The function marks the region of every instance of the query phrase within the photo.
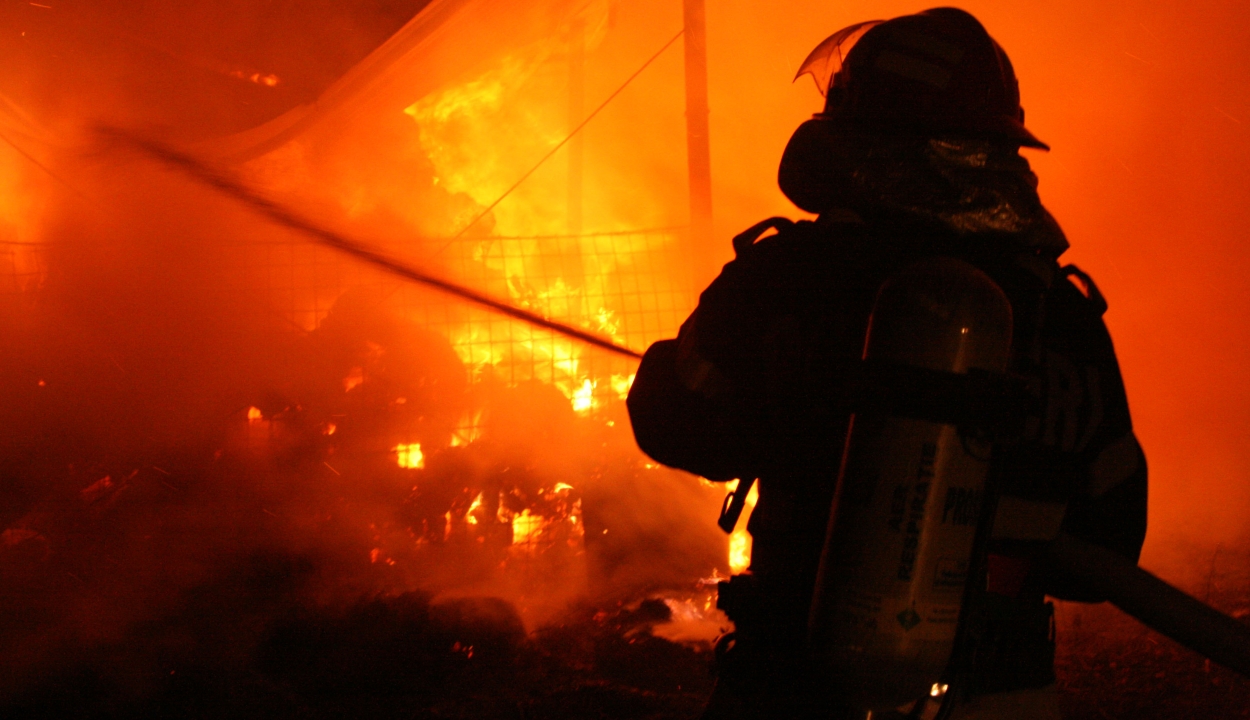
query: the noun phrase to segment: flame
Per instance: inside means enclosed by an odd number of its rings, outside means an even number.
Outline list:
[[[247,409],[247,418],[250,423],[255,424],[261,422],[263,419],[263,413],[259,408],[252,406]]]
[[[425,96],[403,111],[415,123],[421,148],[433,165],[438,186],[472,201],[443,233],[458,233],[513,186],[514,182],[568,132],[568,109],[564,100],[564,75],[550,77],[550,57],[565,50],[561,41],[539,43],[504,58],[474,80]],[[622,293],[610,285],[620,257],[646,249],[646,238],[628,236],[567,236],[566,179],[559,173],[541,172],[531,176],[453,247],[495,279],[514,304],[542,315],[579,324],[623,344],[621,309],[607,306]],[[453,349],[474,374],[493,366],[512,383],[536,378],[558,387],[578,414],[588,415],[601,406],[610,390],[618,397],[627,392],[629,379],[598,376],[584,362],[585,347],[578,343],[523,324],[478,316],[448,331]],[[632,226],[641,220],[636,212],[621,221]]]
[[[229,73],[230,76],[257,84],[272,88],[277,86],[281,81],[277,75],[271,73],[249,72],[242,70],[234,70]]]
[[[578,390],[574,391],[571,399],[572,403],[573,409],[580,414],[587,414],[595,407],[594,394],[595,383],[591,379],[586,379]]]
[[[479,521],[474,513],[481,507],[483,500],[483,493],[479,492],[471,504],[466,514],[466,522],[471,525],[477,525]]]
[[[618,374],[611,375],[610,382],[613,391],[619,399],[624,400],[626,399],[634,381],[636,373],[631,373],[627,376]]]
[[[747,496],[743,513],[736,528],[731,535],[729,540],[728,561],[731,573],[736,574],[743,572],[750,566],[752,545],[752,538],[746,528],[750,515],[758,501],[758,484],[753,484]],[[735,480],[728,484],[730,492],[736,491],[739,481]]]
[[[547,521],[541,516],[532,514],[526,509],[519,514],[513,517],[512,522],[513,545],[529,545],[535,542]]]
[[[437,182],[452,193],[469,195],[480,207],[485,207],[504,193],[527,163],[560,140],[565,123],[559,108],[532,103],[509,102],[540,66],[547,53],[541,47],[538,54],[506,56],[493,68],[474,80],[418,100],[403,111],[418,125],[420,142],[437,170]],[[527,203],[503,203],[493,214],[498,226],[506,227],[509,234],[536,234],[562,223],[562,208],[553,207],[551,202]],[[480,210],[475,207],[467,210],[456,224],[467,224]],[[550,185],[551,197],[562,197],[563,188],[553,180],[543,184]],[[531,193],[537,188],[531,187],[522,191]]]
[[[403,443],[394,447],[392,451],[396,453],[399,467],[407,469],[423,469],[425,466],[425,458],[420,443]]]
[[[344,378],[343,383],[345,392],[349,392],[363,383],[364,377],[363,368],[355,367],[350,370],[348,375]]]

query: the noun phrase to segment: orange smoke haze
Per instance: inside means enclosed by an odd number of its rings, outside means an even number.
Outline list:
[[[634,367],[559,338],[469,310],[322,251],[149,162],[96,144],[89,129],[104,121],[186,146],[309,217],[463,283],[639,348],[674,333],[694,298],[681,288],[702,287],[731,255],[730,236],[767,215],[802,215],[776,189],[776,165],[791,131],[823,103],[809,79],[790,82],[800,62],[821,39],[851,22],[915,12],[926,5],[900,2],[709,2],[707,14],[716,250],[692,259],[684,245],[687,208],[683,74],[680,42],[659,56],[578,136],[584,157],[581,231],[595,240],[570,239],[567,149],[559,152],[487,215],[481,214],[601,102],[681,29],[678,0],[430,3],[457,12],[384,73],[359,64],[425,3],[348,3],[303,14],[279,2],[264,13],[238,0],[226,3],[51,3],[2,11],[0,130],[29,156],[0,144],[0,271],[43,279],[44,300],[35,308],[5,299],[6,358],[14,368],[0,416],[9,428],[3,528],[92,477],[71,473],[60,488],[33,475],[55,435],[79,456],[152,458],[185,446],[198,452],[277,433],[268,423],[314,387],[359,399],[390,356],[407,364],[391,376],[429,392],[431,410],[398,429],[380,422],[369,442],[390,464],[423,471],[483,437],[505,449],[545,443],[526,460],[550,496],[561,481],[585,494],[586,520],[566,502],[579,533],[592,531],[595,496],[619,524],[646,538],[622,572],[622,587],[676,581],[659,568],[724,550],[713,524],[721,491],[640,463],[620,406]],[[1250,250],[1242,242],[1250,210],[1250,8],[1211,1],[1189,3],[967,2],[1014,61],[1031,130],[1055,149],[1027,154],[1040,178],[1042,196],[1074,246],[1064,258],[1092,274],[1111,303],[1107,320],[1117,344],[1137,430],[1151,465],[1150,529],[1143,563],[1184,584],[1196,580],[1184,566],[1197,551],[1250,541],[1250,377]],[[635,270],[623,256],[647,257],[666,302],[637,311],[612,281]],[[269,479],[265,497],[292,509],[332,502],[335,490]],[[387,555],[367,538],[340,546],[311,535],[290,543],[380,567]],[[507,515],[471,491],[446,519],[447,535]],[[583,29],[585,100],[577,116],[568,99],[570,29],[575,16]],[[640,472],[592,475],[586,449],[602,445]],[[448,402],[413,368],[450,368],[440,381],[465,395]],[[467,386],[510,394],[508,404],[490,417]],[[277,542],[255,528],[198,550]],[[328,413],[318,426],[323,438],[351,436],[351,425]],[[528,507],[511,513],[513,537],[534,533]],[[416,579],[386,577],[351,589],[410,588]],[[391,417],[426,400],[386,397]],[[381,491],[360,512],[390,519]],[[250,439],[222,439],[232,412]],[[347,343],[366,328],[391,344]],[[53,38],[34,50],[18,33]],[[336,291],[324,303],[313,291],[318,282]],[[208,506],[238,510],[214,491]],[[315,338],[305,343],[280,339],[293,332]],[[437,314],[438,333],[421,329]]]

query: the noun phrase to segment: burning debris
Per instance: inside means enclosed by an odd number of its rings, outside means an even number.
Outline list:
[[[178,610],[136,627],[128,634],[65,659],[60,671],[37,679],[3,704],[7,717],[147,717],[151,716],[325,718],[367,715],[386,718],[585,718],[694,717],[710,689],[709,648],[671,643],[648,631],[670,620],[668,606],[657,599],[605,610],[578,607],[560,622],[528,636],[513,606],[499,599],[434,600],[422,593],[364,599],[339,607],[316,607],[290,602],[315,571],[306,558],[252,557],[233,574],[187,591]]]

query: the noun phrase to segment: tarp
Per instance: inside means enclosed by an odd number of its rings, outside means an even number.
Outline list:
[[[555,33],[585,3],[578,0],[550,0],[538,3],[509,0],[433,0],[399,31],[328,88],[315,102],[301,105],[268,122],[246,131],[197,144],[192,150],[199,156],[226,164],[244,162],[275,149],[317,125],[336,119],[345,119],[358,112],[401,109],[430,92],[472,75],[501,53]]]

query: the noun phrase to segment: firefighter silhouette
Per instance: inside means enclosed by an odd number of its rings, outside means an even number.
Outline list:
[[[1024,126],[1016,77],[1006,54],[974,17],[958,9],[943,8],[845,28],[817,47],[800,68],[826,93],[826,108],[796,130],[780,162],[779,187],[799,208],[818,215],[815,221],[766,220],[733,239],[736,256],[706,290],[676,339],[654,343],[643,359],[628,401],[637,442],[652,459],[719,481],[758,481],[760,498],[747,527],[754,539],[750,569],[722,584],[719,602],[736,626],[718,647],[718,686],[704,717],[870,717],[1057,718],[1052,610],[1045,599],[1100,600],[1043,561],[1046,543],[1061,530],[1136,561],[1145,533],[1146,465],[1133,430],[1115,352],[1102,318],[1107,305],[1089,276],[1058,261],[1069,243],[1036,194],[1037,180],[1019,148],[1048,148]],[[912,699],[858,696],[842,673],[857,657],[827,664],[828,638],[816,631],[855,603],[812,602],[826,544],[831,543],[821,587],[838,584],[840,574],[887,556],[911,588],[965,588],[958,632],[932,681],[940,704],[914,688]],[[1001,368],[929,370],[873,364],[864,347],[891,333],[903,342],[940,342],[932,324],[946,321],[970,282],[1002,297],[1006,321],[1006,353]],[[949,450],[916,440],[920,479],[896,484],[883,467],[842,468],[848,433],[868,434],[897,420],[897,415],[945,429]],[[898,541],[901,554],[846,550],[827,529],[840,476],[843,486],[838,503],[881,507],[880,546]],[[902,648],[940,620],[914,597],[887,616],[867,588],[863,591],[862,633],[894,632]],[[973,484],[934,492],[950,453],[964,453],[992,465],[993,501]],[[937,558],[920,528],[941,524],[979,527],[978,551]],[[893,286],[913,303],[895,328],[880,307]],[[732,524],[741,502],[729,502],[722,527]],[[893,463],[884,450],[870,462]]]

